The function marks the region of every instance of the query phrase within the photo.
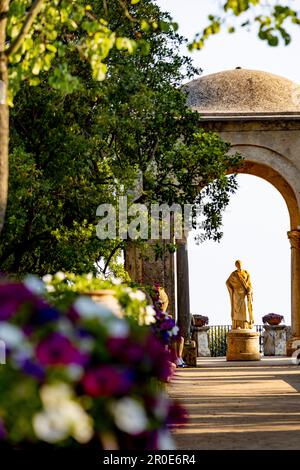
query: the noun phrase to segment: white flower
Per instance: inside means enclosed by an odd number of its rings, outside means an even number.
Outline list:
[[[168,333],[170,336],[175,336],[177,335],[179,331],[179,327],[175,325]]]
[[[110,282],[115,285],[119,285],[122,284],[122,280],[118,278],[110,278]]]
[[[14,348],[20,345],[24,341],[25,337],[22,331],[17,327],[13,325],[6,322],[0,322],[0,338],[6,345],[7,346],[11,348]]]
[[[15,346],[15,350],[12,356],[14,361],[18,363],[26,358],[33,358],[35,354],[35,349],[34,351],[33,345],[23,340],[22,340]]]
[[[176,450],[176,448],[173,440],[169,431],[165,430],[161,431],[159,431],[158,436],[158,450]]]
[[[133,291],[133,289],[129,287],[125,287],[124,289],[124,293],[125,291],[128,295],[132,293]]]
[[[70,321],[66,318],[63,318],[59,320],[59,321],[56,328],[59,332],[67,334],[72,335],[73,331],[73,327]]]
[[[84,369],[81,366],[73,364],[74,365],[69,365],[66,369],[66,371],[69,377],[70,378],[74,381],[79,381],[82,377],[84,373]]]
[[[94,432],[92,424],[92,420],[88,421],[89,420],[83,420],[81,417],[81,420],[77,422],[72,434],[76,441],[82,444],[89,442],[93,436]]]
[[[69,436],[73,436],[79,443],[86,443],[93,437],[93,423],[92,418],[88,415],[86,413],[80,405],[73,401],[67,400],[55,406],[48,407],[42,412],[35,415],[33,419],[33,426],[35,433],[39,439],[49,443],[54,443],[59,442],[65,439]]]
[[[132,300],[136,300],[143,301],[146,299],[146,295],[140,290],[135,291],[137,292],[132,291],[134,292],[129,292],[129,296]]]
[[[66,278],[66,276],[62,271],[58,271],[54,276],[57,280],[62,281]]]
[[[81,296],[74,302],[74,307],[82,317],[89,318],[89,319],[97,317],[108,318],[113,315],[112,311],[104,304],[97,304],[88,297]]]
[[[59,403],[64,402],[72,398],[73,392],[70,386],[64,383],[56,383],[58,384],[45,385],[41,388],[40,393],[41,399],[45,407],[55,407],[59,405]]]
[[[70,433],[78,442],[82,443],[86,443],[92,438],[93,434],[93,423],[92,419],[83,409],[79,404],[73,401],[66,401],[61,407],[61,413],[64,419],[66,424],[68,425],[68,429]]]
[[[110,336],[114,338],[127,338],[129,334],[130,329],[128,324],[125,320],[114,318],[106,324],[107,329]]]
[[[33,418],[33,428],[36,435],[40,440],[50,443],[56,443],[61,441],[65,439],[68,435],[68,427],[65,422],[62,414],[61,414],[59,409],[51,408],[53,409],[36,414]]]
[[[141,404],[137,401],[129,397],[125,397],[114,403],[111,409],[112,414],[113,414],[116,426],[122,431],[132,435],[136,435],[146,430],[148,423],[147,417],[144,409]]]
[[[152,306],[147,305],[145,309],[146,314],[145,317],[145,325],[149,325],[153,323],[155,323],[156,319],[156,313]]]
[[[51,283],[53,276],[51,274],[47,274],[42,277],[43,282],[47,284],[50,283]]]
[[[50,292],[55,292],[55,289],[53,285],[46,284],[46,291],[52,293]]]
[[[40,392],[42,401],[44,406],[44,410],[33,417],[33,428],[38,438],[46,442],[53,443],[59,442],[65,439],[69,436],[73,436],[79,443],[87,443],[93,436],[93,420],[85,411],[81,406],[72,399],[73,391],[67,384],[60,383],[53,385],[46,385],[42,387]]]
[[[93,273],[89,272],[91,273],[87,273],[85,277],[86,277],[87,280],[91,281],[93,278]]]
[[[29,290],[35,294],[39,295],[45,293],[45,286],[42,280],[37,277],[38,276],[32,275],[27,275],[24,280],[23,283]]]

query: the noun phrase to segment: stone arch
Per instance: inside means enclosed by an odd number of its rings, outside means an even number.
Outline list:
[[[300,172],[289,160],[279,153],[269,148],[256,145],[242,144],[232,144],[232,152],[238,151],[244,156],[245,160],[243,165],[237,172],[247,174],[259,177],[267,181],[275,187],[282,195],[286,203],[290,217],[290,230],[298,230],[300,226]]]
[[[223,140],[231,144],[232,153],[238,151],[245,157],[244,165],[236,173],[246,173],[259,177],[272,184],[281,194],[286,202],[290,218],[290,229],[288,236],[291,247],[291,268],[292,338],[289,345],[289,353],[295,350],[300,341],[300,152],[300,101],[295,99],[295,93],[299,91],[299,86],[287,79],[263,71],[240,69],[234,69],[198,78],[183,86],[187,94],[187,105],[201,114],[201,129],[218,133]],[[188,332],[190,315],[189,302],[188,257],[186,239],[178,240],[178,248],[175,261],[171,254],[168,261],[156,275],[160,275],[163,282],[167,282],[170,295],[175,299],[175,270],[177,274],[177,309],[178,319],[183,331]],[[153,263],[143,258],[141,272],[153,272]]]

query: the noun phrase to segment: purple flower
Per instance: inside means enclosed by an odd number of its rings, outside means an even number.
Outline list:
[[[1,419],[0,420],[0,441],[5,439],[6,437],[6,433],[4,425]]]
[[[39,361],[42,365],[59,365],[78,364],[82,365],[86,362],[87,356],[80,352],[72,343],[68,338],[60,333],[52,333],[37,346],[36,351],[36,356]]]
[[[154,374],[160,379],[165,382],[169,380],[172,374],[171,357],[170,353],[152,333],[147,339],[146,346],[146,351],[151,361]]]
[[[84,328],[77,328],[76,330],[76,334],[79,339],[94,339],[94,337],[91,332],[87,330]]]
[[[164,320],[160,323],[160,328],[163,330],[171,330],[175,325],[175,321],[170,317],[166,316]]]
[[[43,325],[49,322],[53,322],[59,319],[60,315],[60,314],[55,308],[48,306],[46,303],[40,307],[34,314],[31,321],[34,325]]]
[[[160,310],[156,310],[156,316],[157,320],[161,321],[162,320],[165,318],[166,314],[164,313]]]
[[[99,367],[88,370],[85,374],[82,380],[83,390],[89,395],[94,397],[105,396],[109,397],[113,395],[121,396],[128,393],[132,385],[132,374],[127,370],[121,370],[113,366],[104,365]]]
[[[13,316],[19,309],[23,304],[28,302],[34,304],[38,300],[30,290],[21,283],[5,283],[0,285],[0,320],[3,321],[7,320]]]
[[[80,315],[76,309],[75,309],[73,305],[68,309],[67,316],[72,323],[77,323],[80,318]]]
[[[33,377],[40,381],[43,381],[45,377],[45,371],[43,367],[32,360],[30,359],[26,359],[21,362],[21,367],[24,373]]]
[[[27,324],[22,327],[22,329],[23,333],[27,336],[30,336],[34,331],[34,326],[32,325]]]
[[[145,352],[142,346],[136,342],[134,342],[126,338],[108,338],[107,345],[108,349],[112,356],[123,362],[134,363],[140,362],[145,356]]]
[[[168,426],[176,426],[181,425],[186,423],[188,419],[188,415],[187,411],[179,402],[175,401],[169,403],[169,407],[167,421]]]

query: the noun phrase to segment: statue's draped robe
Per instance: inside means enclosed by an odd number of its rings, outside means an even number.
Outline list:
[[[254,321],[253,317],[252,300],[252,288],[249,274],[246,270],[236,271],[231,274],[226,282],[227,287],[230,295],[231,307],[232,329],[240,328],[247,329],[253,325]]]
[[[159,287],[159,300],[161,301],[162,305],[162,311],[165,312],[166,312],[168,307],[169,301],[169,299],[167,294],[163,287]]]

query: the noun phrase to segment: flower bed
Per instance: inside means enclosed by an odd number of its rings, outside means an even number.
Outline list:
[[[125,314],[123,319],[117,318],[107,306],[93,303],[88,297],[78,297],[77,288],[66,277],[57,281],[57,288],[49,289],[53,282],[48,282],[48,290],[54,301],[55,307],[31,290],[40,286],[32,277],[24,283],[1,282],[0,287],[0,338],[6,343],[6,364],[0,367],[0,440],[15,444],[26,444],[44,442],[54,445],[73,446],[98,444],[99,448],[118,449],[171,449],[172,445],[168,427],[182,418],[184,413],[177,403],[170,401],[160,384],[170,378],[170,359],[167,351],[153,334],[147,324],[147,303],[140,293],[123,286],[115,286],[110,283],[105,284],[106,288],[115,289],[116,295]],[[65,288],[60,285],[67,280]]]

